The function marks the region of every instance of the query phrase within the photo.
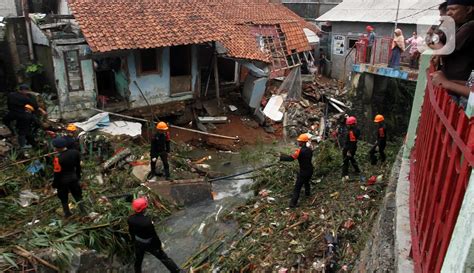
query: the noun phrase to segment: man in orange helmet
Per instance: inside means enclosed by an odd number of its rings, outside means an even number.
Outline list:
[[[31,105],[27,103],[24,107],[24,113],[17,113],[16,120],[17,124],[16,124],[18,136],[18,143],[20,147],[25,149],[37,146],[36,145],[36,141],[33,135],[33,129],[32,131],[33,123],[33,113],[36,109]]]
[[[149,252],[162,262],[170,272],[180,272],[180,269],[172,259],[168,257],[162,248],[162,244],[154,228],[153,222],[149,217],[145,215],[145,211],[148,206],[148,202],[146,198],[142,197],[134,200],[132,203],[132,208],[135,213],[128,218],[129,233],[135,246],[135,259],[134,268],[136,273],[141,273],[142,262],[144,257],[145,252]]]
[[[295,208],[297,205],[301,190],[304,184],[305,190],[305,194],[308,198],[310,195],[310,181],[313,173],[313,169],[312,160],[313,152],[311,148],[307,144],[310,140],[308,134],[301,134],[297,139],[298,144],[299,148],[291,155],[280,155],[280,161],[291,161],[298,160],[299,164],[299,171],[290,203],[290,208]]]
[[[356,173],[360,175],[360,170],[355,158],[357,149],[357,143],[360,136],[360,130],[356,127],[357,123],[356,117],[350,115],[346,120],[347,130],[343,138],[344,143],[343,146],[343,164],[342,173],[343,181],[349,181],[348,170],[349,166],[349,162],[351,163]]]
[[[78,130],[76,125],[71,123],[72,124],[68,124],[66,128],[66,134],[63,138],[67,141],[67,149],[72,149],[76,150],[80,152],[81,150],[79,140],[77,136],[77,130]]]
[[[378,128],[377,129],[377,141],[369,152],[371,164],[376,166],[377,162],[377,158],[376,154],[378,149],[378,151],[380,155],[381,162],[385,162],[386,158],[386,156],[384,152],[386,145],[386,129],[384,123],[384,116],[379,114],[375,116],[374,121],[376,124]]]
[[[156,173],[156,161],[159,156],[163,164],[164,174],[165,178],[168,179],[170,178],[170,173],[168,159],[168,154],[170,151],[170,135],[168,125],[164,122],[159,122],[156,126],[157,132],[154,136],[151,142],[151,148],[150,152],[151,162],[151,172],[149,176],[151,179]]]

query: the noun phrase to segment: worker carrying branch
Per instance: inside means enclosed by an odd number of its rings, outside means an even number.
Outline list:
[[[386,161],[386,156],[384,152],[386,145],[386,128],[384,122],[384,116],[379,114],[375,116],[374,122],[376,123],[377,127],[377,140],[376,142],[371,149],[369,153],[370,157],[370,161],[372,165],[376,165],[378,160],[376,155],[377,151],[378,151],[380,155],[380,159],[382,163]]]
[[[349,166],[349,161],[353,167],[356,174],[360,174],[360,170],[356,160],[357,144],[358,140],[360,137],[360,131],[357,127],[357,119],[353,116],[349,116],[346,120],[347,129],[344,133],[342,140],[343,142],[342,147],[343,145],[342,157],[343,155],[342,179],[344,182],[349,180],[348,172]]]
[[[313,169],[312,160],[313,152],[311,148],[307,145],[310,140],[308,134],[301,134],[297,139],[299,148],[291,155],[280,155],[280,161],[289,161],[298,160],[299,164],[299,171],[290,203],[290,208],[295,208],[297,205],[301,190],[304,184],[305,190],[305,194],[308,198],[310,195],[310,181],[313,174]]]
[[[168,257],[166,253],[163,251],[161,242],[154,228],[152,220],[147,216],[145,215],[145,211],[148,206],[148,202],[146,198],[142,197],[134,200],[132,203],[132,208],[135,213],[128,218],[129,232],[135,247],[135,261],[134,268],[136,273],[140,273],[145,252],[149,252],[162,262],[170,272],[180,272],[180,269],[172,259]]]
[[[148,178],[151,178],[156,175],[156,165],[157,159],[159,156],[163,164],[164,174],[165,178],[168,179],[170,178],[170,173],[168,159],[168,154],[170,151],[170,135],[168,125],[164,122],[159,122],[156,126],[157,132],[154,136],[151,142],[150,159],[151,157],[151,172]]]

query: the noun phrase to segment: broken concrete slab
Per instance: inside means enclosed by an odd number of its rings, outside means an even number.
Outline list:
[[[7,137],[11,136],[12,134],[11,130],[5,126],[1,125],[0,128],[0,137],[4,138]]]
[[[211,184],[206,181],[208,180],[201,178],[196,179],[180,180],[167,181],[147,182],[147,186],[152,190],[164,198],[179,205],[188,206],[204,201],[208,200],[212,200],[212,191]]]

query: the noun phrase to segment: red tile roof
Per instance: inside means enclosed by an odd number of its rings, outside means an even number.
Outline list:
[[[236,58],[259,60],[268,62],[270,57],[259,50],[256,37],[251,31],[251,25],[280,25],[281,29],[286,36],[288,51],[295,50],[299,53],[310,49],[307,39],[303,31],[303,26],[318,32],[316,26],[310,26],[304,20],[282,5],[269,3],[268,0],[69,0],[70,7],[89,45],[94,52],[105,52],[114,50],[148,48],[187,44],[196,44],[214,41],[220,41],[228,50],[228,56]]]

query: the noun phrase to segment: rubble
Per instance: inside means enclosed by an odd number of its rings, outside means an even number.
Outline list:
[[[206,249],[215,248],[191,259],[187,264],[196,268],[203,267],[224,272],[237,272],[245,269],[257,272],[325,272],[353,271],[359,253],[364,248],[366,239],[378,209],[378,204],[384,197],[385,180],[372,186],[374,190],[361,186],[361,182],[342,183],[339,175],[342,158],[334,143],[324,141],[315,152],[314,165],[318,166],[313,177],[313,183],[321,178],[321,182],[312,184],[312,196],[308,198],[301,197],[299,208],[292,210],[287,208],[298,165],[286,165],[280,164],[271,168],[261,170],[255,178],[254,190],[255,196],[236,209],[221,213],[225,222],[232,219],[239,222],[240,230],[237,234],[226,238],[223,246],[216,248],[217,244],[210,245]],[[368,172],[386,174],[391,171],[388,163],[381,171],[379,167],[373,167],[367,162],[363,162],[361,167]],[[397,146],[387,148],[390,160],[394,160]],[[364,143],[360,145],[361,154],[368,152],[370,146]],[[370,197],[365,201],[361,202],[356,199],[354,194]]]

